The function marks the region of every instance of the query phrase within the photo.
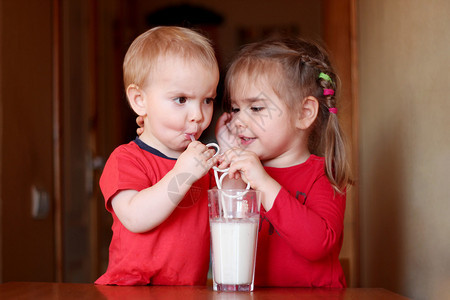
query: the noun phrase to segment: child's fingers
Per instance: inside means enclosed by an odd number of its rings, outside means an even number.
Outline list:
[[[224,169],[228,168],[229,164],[228,162],[224,161],[222,161],[218,160],[219,164],[217,167],[220,169]]]
[[[209,159],[213,157],[214,157],[214,156],[216,152],[214,149],[211,149],[207,148],[205,149],[207,150],[202,153]]]
[[[203,145],[202,143],[196,140],[191,142],[190,142],[187,148],[195,148],[199,146],[199,145]]]
[[[218,161],[218,160],[217,156],[215,156],[211,157],[211,158],[207,160],[208,168],[209,169],[216,165]]]
[[[223,154],[224,159],[229,163],[238,159],[238,158],[246,152],[239,148],[232,148],[228,150]]]
[[[248,183],[248,181],[245,175],[245,171],[239,166],[235,165],[232,167],[230,167],[229,174],[229,178],[232,179],[236,180],[240,180],[240,179],[246,183]]]
[[[187,148],[187,150],[189,150],[194,151],[194,152],[199,154],[207,151],[210,150],[214,152],[216,152],[212,149],[210,149],[205,145],[199,141],[194,141],[190,142]]]
[[[235,160],[231,162],[229,169],[229,174],[230,178],[237,179],[241,177],[241,174],[245,172],[247,168],[247,161],[243,160]]]
[[[226,124],[229,122],[230,118],[230,114],[228,113],[223,113],[218,119],[216,125],[215,132],[216,136],[218,135],[220,131],[224,128],[226,128]]]
[[[197,153],[201,153],[205,155],[212,156],[216,154],[216,148],[212,146],[208,146],[198,141],[192,141],[188,146],[188,148],[190,148],[197,152]]]
[[[206,160],[212,158],[215,154],[216,152],[214,148],[209,148],[205,145],[198,141],[192,141],[188,146],[186,150],[193,154],[193,155],[198,156],[202,160]]]
[[[206,155],[211,157],[216,154],[216,149],[213,147],[208,147],[202,143],[198,141],[192,141],[188,146],[188,148],[195,149],[198,153],[202,153]]]
[[[224,169],[228,168],[229,164],[229,161],[227,161],[225,156],[223,155],[225,154],[219,154],[217,157],[216,155],[217,159],[217,163],[220,165],[216,166],[220,169]]]
[[[234,162],[230,164],[229,171],[229,178],[233,179],[237,179],[236,178],[241,170],[240,165],[239,163],[235,162]]]

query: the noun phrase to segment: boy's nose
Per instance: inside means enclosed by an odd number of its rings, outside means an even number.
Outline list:
[[[194,122],[199,122],[203,120],[203,113],[200,107],[193,107],[190,111],[190,120]]]

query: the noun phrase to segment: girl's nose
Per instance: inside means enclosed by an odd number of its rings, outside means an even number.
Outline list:
[[[238,113],[233,116],[233,117],[232,121],[236,127],[241,128],[245,128],[247,127],[245,117],[241,112]]]

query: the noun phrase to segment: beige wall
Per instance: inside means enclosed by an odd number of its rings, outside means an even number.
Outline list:
[[[361,280],[362,285],[368,287],[384,287],[414,299],[449,299],[450,295],[450,74],[450,2],[446,0],[421,1],[417,0],[361,0],[359,4],[359,12],[360,132]]]

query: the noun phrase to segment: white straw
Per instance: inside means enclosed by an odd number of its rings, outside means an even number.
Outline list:
[[[222,182],[225,177],[228,173],[229,172],[229,168],[225,169],[220,169],[215,166],[213,166],[214,174],[216,181],[217,186],[220,191],[222,188]],[[241,195],[235,195],[233,196],[228,194],[224,192],[222,192],[223,194],[219,194],[220,200],[219,200],[222,205],[222,209],[224,214],[225,219],[228,219],[229,217],[227,213],[227,210],[224,199],[224,195],[228,197],[235,198],[241,197],[247,193],[247,191],[246,191]],[[220,153],[220,149],[217,143],[210,143],[205,146],[216,148],[216,152],[214,156],[218,155]],[[188,136],[189,136],[192,142],[196,140],[193,134],[189,134]],[[246,190],[250,190],[250,183],[247,183]],[[218,172],[222,172],[224,174],[222,174],[219,179]],[[220,205],[219,208],[220,210]]]

